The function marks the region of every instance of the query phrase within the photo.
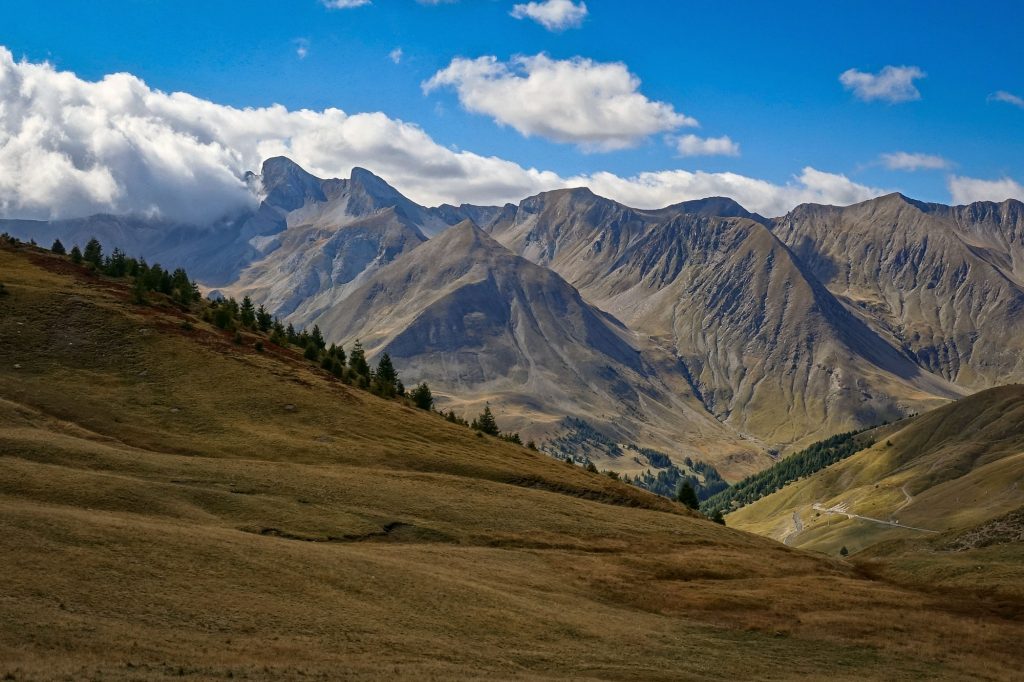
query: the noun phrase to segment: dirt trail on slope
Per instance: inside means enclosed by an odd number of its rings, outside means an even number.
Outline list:
[[[855,514],[847,511],[848,505],[844,503],[838,504],[830,508],[826,508],[822,505],[816,502],[812,506],[813,510],[845,516],[850,519],[858,519],[883,525],[928,533],[939,533],[940,531],[904,525],[899,523],[898,521],[894,522],[884,520]]]

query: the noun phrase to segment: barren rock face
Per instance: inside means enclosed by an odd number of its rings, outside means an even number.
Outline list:
[[[868,323],[889,336],[895,345],[905,350],[921,368],[971,389],[980,389],[1020,379],[1024,374],[1024,233],[1024,204],[1011,200],[1001,204],[981,203],[957,207],[919,203],[896,194],[845,208],[803,206],[772,222],[772,230],[799,255],[818,279]]]
[[[797,257],[762,224],[749,217],[720,217],[704,215],[701,201],[690,214],[686,204],[657,211],[637,211],[581,190],[548,193],[525,201],[516,214],[490,227],[496,238],[528,257],[552,268],[579,288],[584,297],[622,319],[630,328],[654,338],[676,355],[708,410],[728,424],[773,444],[794,442],[898,416],[913,405],[928,406],[961,393],[955,386],[920,369],[911,359],[844,307]]]

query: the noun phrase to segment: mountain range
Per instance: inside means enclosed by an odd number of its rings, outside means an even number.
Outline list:
[[[764,467],[774,455],[834,433],[897,419],[992,386],[1024,379],[1024,204],[1014,201],[953,207],[921,203],[895,193],[848,207],[801,205],[783,217],[764,218],[723,197],[685,202],[657,210],[637,210],[581,189],[550,191],[507,206],[418,206],[368,170],[354,169],[349,179],[318,179],[281,156],[246,177],[260,202],[246,213],[209,225],[183,225],[139,217],[103,216],[46,222],[3,220],[0,229],[44,244],[55,238],[80,245],[94,235],[103,243],[169,266],[184,266],[215,295],[247,296],[297,326],[319,325],[328,341],[350,345],[359,338],[372,356],[389,351],[407,382],[428,380],[443,405],[472,416],[489,401],[502,427],[542,441],[557,435],[566,416],[580,418],[619,441],[711,462],[730,480]]]

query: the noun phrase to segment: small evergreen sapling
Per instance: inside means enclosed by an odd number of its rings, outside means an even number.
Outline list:
[[[416,407],[420,409],[427,410],[433,409],[434,401],[431,391],[426,382],[422,382],[410,392],[410,397]]]
[[[699,508],[699,500],[695,491],[689,480],[684,480],[680,485],[677,494],[677,501],[691,509],[695,510]]]
[[[472,428],[477,431],[494,436],[498,436],[500,432],[495,419],[489,407],[489,403],[486,404],[483,412],[472,423]]]
[[[365,357],[365,352],[360,341],[356,340],[349,356],[349,367],[356,376],[361,380],[369,378],[370,370]]]

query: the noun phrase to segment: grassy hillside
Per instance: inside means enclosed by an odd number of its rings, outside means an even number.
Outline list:
[[[943,533],[965,531],[1024,505],[1024,386],[1014,385],[984,391],[902,423],[869,434],[876,440],[873,446],[729,515],[731,525],[787,541],[791,545],[834,553],[845,545],[851,553],[884,541],[925,538]]]
[[[263,354],[194,318],[155,297],[151,306],[134,305],[126,283],[104,279],[38,249],[0,247],[0,385],[0,556],[4,557],[0,613],[0,675],[10,679],[303,679],[450,678],[717,679],[1012,678],[1020,668],[1021,624],[984,601],[941,596],[868,578],[845,562],[818,557],[697,518],[671,502],[610,479],[445,422],[440,417],[348,387],[292,353],[269,346]]]

